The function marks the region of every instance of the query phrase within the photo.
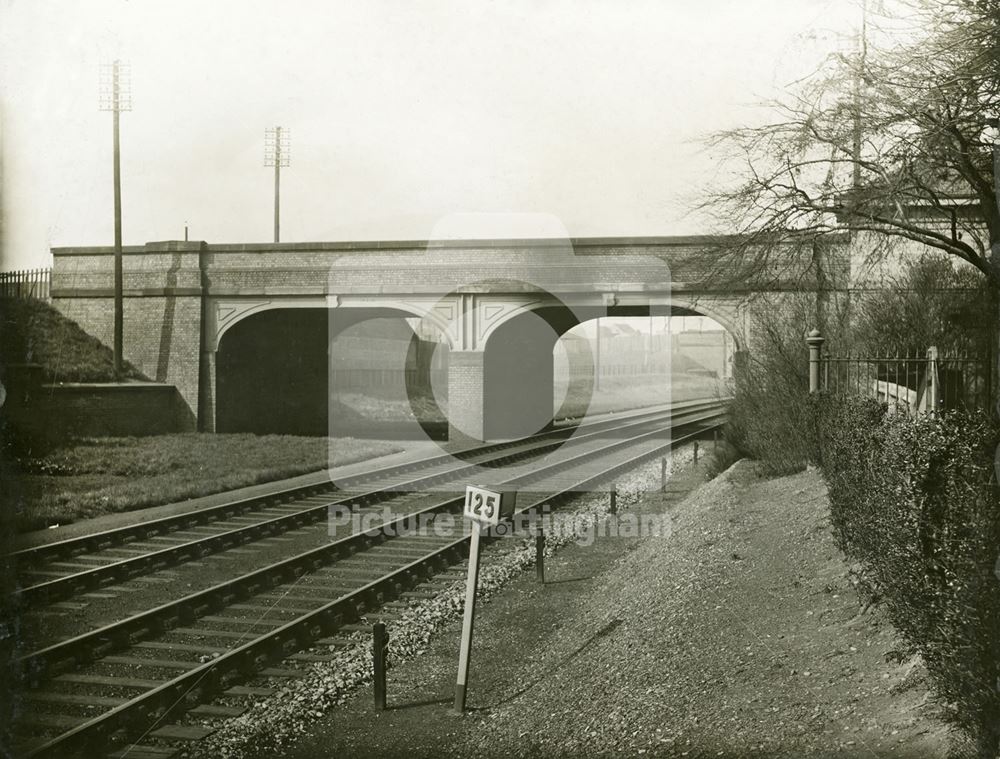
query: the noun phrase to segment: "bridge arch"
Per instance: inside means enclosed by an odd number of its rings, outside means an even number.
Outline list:
[[[548,313],[547,320],[557,311],[565,315],[585,316],[590,319],[600,316],[648,316],[651,310],[657,315],[688,316],[704,316],[712,319],[724,327],[733,339],[737,351],[748,351],[749,339],[748,326],[742,301],[735,297],[718,297],[688,296],[682,292],[681,293],[652,294],[646,299],[631,297],[610,297],[607,303],[581,302],[567,299],[567,303],[560,302],[556,296],[540,297],[515,305],[506,311],[501,318],[491,323],[484,332],[482,339],[485,344],[499,328],[508,322],[530,312]],[[563,332],[588,319],[578,318],[577,322],[563,328]]]
[[[408,401],[409,386],[429,388],[433,350],[419,339],[407,319],[416,315],[409,311],[387,307],[329,309],[324,302],[286,307],[275,301],[265,306],[247,310],[220,329],[214,364],[216,431],[316,435],[418,436],[420,424],[367,417],[369,409],[350,400],[352,392],[375,387],[379,397],[398,406]]]
[[[550,301],[527,303],[511,310],[486,332],[483,347],[482,408],[482,438],[487,439],[515,438],[531,434],[551,426],[555,413],[553,397],[555,388],[553,349],[560,339],[573,327],[598,318],[611,317],[645,317],[650,315],[703,316],[713,319],[730,335],[736,352],[745,348],[747,336],[739,327],[739,312],[734,305],[728,311],[725,304],[708,305],[679,299],[665,301],[612,303],[600,306],[589,305],[573,308]],[[591,397],[593,390],[592,380],[571,379],[565,394]],[[580,374],[594,370],[591,356]],[[722,376],[729,375],[727,366]]]
[[[214,341],[214,389],[217,431],[233,431],[361,434],[344,421],[343,409],[329,398],[336,390],[330,377],[338,377],[334,344],[338,335],[355,326],[377,318],[418,319],[435,331],[450,355],[447,381],[432,382],[429,373],[418,377],[420,402],[426,413],[427,402],[439,411],[431,417],[449,420],[451,436],[484,439],[520,437],[551,425],[553,414],[553,346],[572,327],[602,316],[697,315],[710,317],[730,332],[737,350],[744,350],[747,342],[738,303],[724,299],[689,298],[677,293],[585,294],[564,302],[557,296],[533,290],[509,291],[483,291],[417,299],[388,296],[349,299],[336,296],[217,302],[210,343]],[[405,372],[408,359],[403,355],[393,367],[412,384],[414,374]],[[412,387],[398,386],[396,396],[413,400]],[[388,434],[418,435],[417,429]]]

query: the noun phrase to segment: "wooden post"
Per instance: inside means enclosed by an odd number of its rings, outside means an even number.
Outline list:
[[[667,476],[667,464],[666,459],[664,456],[661,460],[661,485],[660,492],[662,493],[666,492]]]
[[[539,583],[545,584],[544,561],[545,535],[543,527],[539,526],[536,531],[535,538],[535,550],[536,578]]]
[[[713,453],[718,453],[718,428],[713,428]]]
[[[465,713],[466,695],[475,611],[476,589],[478,584],[479,562],[479,551],[481,532],[481,527],[478,521],[473,520],[470,544],[469,561],[459,662],[453,711],[459,714]]]
[[[617,492],[616,485],[612,485],[610,492],[610,505],[609,510],[612,515],[617,515]]]
[[[123,365],[123,266],[122,221],[119,123],[120,111],[120,98],[119,61],[113,63],[112,84],[113,144],[114,250],[114,301],[113,342],[113,372],[116,383],[122,381]]]
[[[936,346],[930,346],[927,351],[927,410],[931,415],[935,415],[938,409],[939,397],[938,360],[938,350]]]
[[[699,442],[694,440],[693,457],[693,462],[696,466],[698,464],[699,452]]]
[[[818,329],[813,329],[808,335],[806,340],[809,350],[809,392],[814,393],[819,391],[820,387],[819,377],[821,348],[825,341]]]
[[[377,709],[386,710],[386,675],[388,651],[388,641],[389,637],[386,630],[386,625],[382,622],[378,622],[373,625],[373,656],[374,678],[374,702]]]

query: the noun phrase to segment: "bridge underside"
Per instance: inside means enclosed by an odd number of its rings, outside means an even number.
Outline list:
[[[649,306],[618,306],[569,309],[558,305],[522,312],[500,324],[476,350],[448,350],[447,345],[421,341],[412,330],[412,314],[394,308],[275,308],[257,312],[232,325],[219,341],[214,363],[215,430],[221,432],[411,438],[425,436],[467,441],[514,439],[549,428],[554,421],[554,346],[565,333],[582,322],[601,317],[649,316]],[[594,355],[574,355],[568,395],[587,398],[593,390]],[[387,408],[408,403],[411,410],[435,407],[430,419],[386,420],[365,413],[381,403]],[[701,315],[687,307],[666,309],[673,317]],[[444,355],[431,360],[435,345]],[[368,410],[358,405],[363,396]]]

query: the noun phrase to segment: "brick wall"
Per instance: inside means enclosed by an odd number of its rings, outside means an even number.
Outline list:
[[[126,248],[123,257],[123,350],[125,358],[151,380],[174,385],[186,408],[186,425],[193,424],[198,414],[202,316],[200,259],[204,244],[166,242]],[[54,250],[53,305],[88,332],[109,346],[113,343],[114,285],[114,259],[107,249],[77,248]]]
[[[156,383],[125,383],[121,384],[88,383],[82,384],[40,385],[25,398],[20,395],[4,406],[5,416],[18,434],[19,439],[46,446],[62,443],[73,437],[141,436],[188,431],[193,430],[193,423],[186,406],[175,387]]]
[[[449,356],[448,379],[448,408],[449,430],[448,436],[450,441],[463,440],[480,441],[484,440],[484,353],[477,351],[450,351]]]

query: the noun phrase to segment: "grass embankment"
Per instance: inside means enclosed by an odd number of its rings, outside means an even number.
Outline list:
[[[115,438],[83,439],[40,458],[21,462],[16,484],[16,527],[20,532],[111,513],[123,512],[175,502],[265,482],[277,480],[393,453],[400,449],[380,441],[244,434],[202,435],[191,433],[142,438]]]
[[[6,364],[36,363],[42,367],[44,379],[51,382],[105,382],[114,380],[112,350],[98,339],[86,333],[74,322],[43,301],[31,299],[0,299],[0,356]],[[123,368],[123,379],[147,379],[144,375],[126,361]]]

